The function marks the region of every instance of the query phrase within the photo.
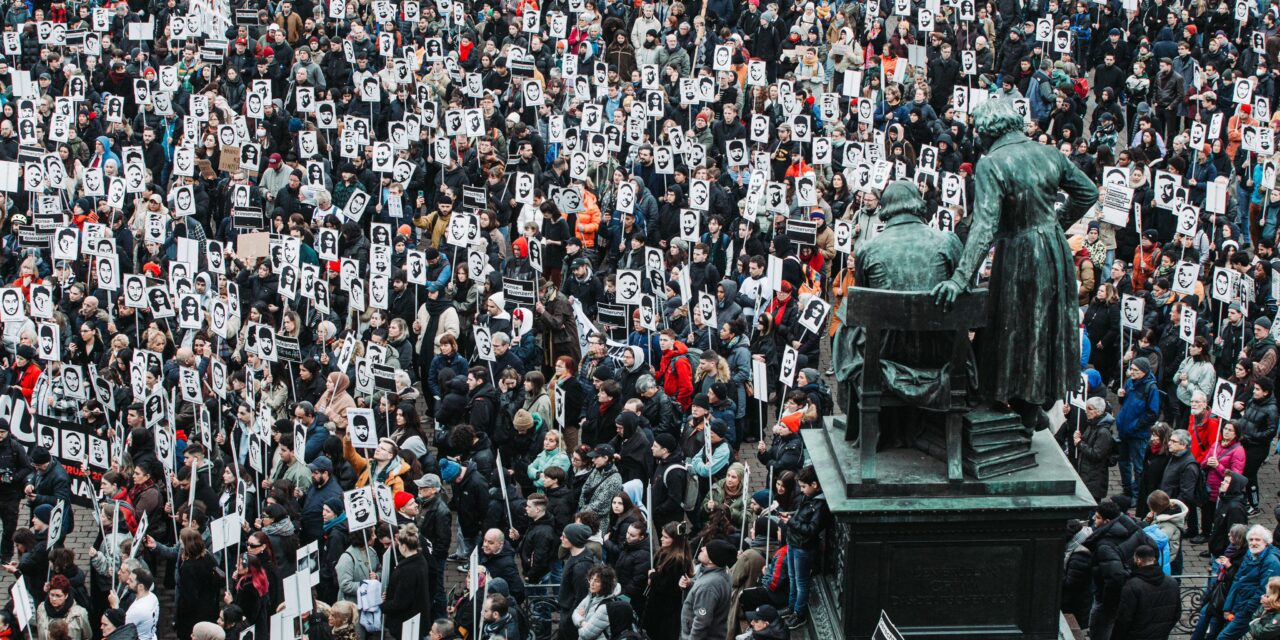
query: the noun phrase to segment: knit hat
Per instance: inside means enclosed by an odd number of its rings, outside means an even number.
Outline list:
[[[451,483],[461,474],[461,468],[458,463],[448,459],[440,460],[440,475],[442,480],[447,483]]]
[[[1144,357],[1137,357],[1132,361],[1132,365],[1137,368],[1145,374],[1149,374],[1151,371],[1151,365],[1148,359]]]
[[[1255,327],[1261,327],[1269,331],[1272,325],[1272,321],[1265,316],[1260,316],[1255,319],[1253,323]]]
[[[115,608],[113,609],[109,609],[103,614],[114,627],[122,627],[126,622],[126,613],[121,609]]]
[[[586,525],[579,523],[573,523],[565,527],[562,533],[572,546],[580,548],[585,546],[591,535],[591,529]]]
[[[668,433],[660,433],[654,437],[655,443],[669,452],[675,452],[678,446],[678,442],[674,436]]]
[[[343,513],[345,508],[343,499],[340,497],[331,497],[324,501],[323,505],[329,508],[333,513],[338,514]]]
[[[516,413],[513,419],[513,426],[518,430],[523,431],[533,426],[534,422],[532,414],[528,411],[524,409],[519,409]]]
[[[959,165],[959,171],[964,173],[973,174],[973,163],[964,162]]]
[[[37,446],[32,448],[29,457],[30,462],[34,464],[47,464],[51,462],[52,458],[48,449],[42,446]]]
[[[42,504],[33,509],[33,518],[47,525],[51,522],[51,517],[53,506],[46,504]]]
[[[737,551],[733,544],[724,540],[717,539],[707,543],[706,548],[708,557],[712,563],[719,567],[726,568],[731,567],[736,561]]]
[[[692,406],[699,407],[703,409],[710,410],[709,396],[705,393],[699,393],[693,397]]]
[[[404,491],[399,491],[394,494],[393,499],[396,511],[400,510],[408,504],[413,501],[414,498],[412,494]]]

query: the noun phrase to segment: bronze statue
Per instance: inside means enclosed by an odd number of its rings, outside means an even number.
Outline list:
[[[976,166],[975,202],[971,230],[960,263],[951,278],[933,288],[934,303],[949,308],[959,294],[971,285],[994,240],[986,324],[975,346],[980,391],[986,400],[1016,411],[1027,428],[1048,428],[1047,408],[1063,397],[1079,375],[1079,346],[1077,288],[1072,257],[1064,230],[1084,215],[1097,200],[1097,187],[1073,164],[1053,147],[1035,143],[1024,135],[1025,122],[1010,99],[992,99],[974,109],[975,128],[986,151]],[[1055,211],[1054,198],[1060,189],[1070,197],[1061,211]]]

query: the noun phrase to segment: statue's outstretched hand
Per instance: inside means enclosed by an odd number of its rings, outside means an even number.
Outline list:
[[[962,290],[961,285],[951,280],[947,280],[936,285],[933,289],[931,294],[933,297],[935,305],[943,307],[944,311],[950,310],[952,305]]]

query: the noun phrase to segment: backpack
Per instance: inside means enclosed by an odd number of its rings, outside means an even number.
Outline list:
[[[609,626],[604,637],[610,640],[648,640],[649,636],[644,630],[637,627],[635,619],[635,613],[629,601],[624,598],[612,598],[604,604],[608,616]]]
[[[833,416],[835,412],[833,398],[830,389],[824,384],[820,382],[817,387],[814,393],[817,397],[819,408],[819,413],[821,417]]]
[[[678,468],[686,471],[686,484],[684,494],[682,498],[682,509],[687,512],[694,511],[697,507],[699,502],[698,498],[699,491],[696,479],[690,478],[687,469],[684,465],[674,464],[669,467],[663,474],[663,481],[665,485],[667,481],[667,475],[674,469]]]
[[[1207,479],[1204,469],[1199,464],[1194,465],[1197,473],[1197,480],[1195,488],[1194,501],[1196,506],[1209,506],[1211,502]]]
[[[1072,81],[1072,89],[1079,98],[1083,99],[1087,99],[1090,87],[1087,78],[1081,77]]]
[[[1143,531],[1155,544],[1158,555],[1159,562],[1165,575],[1171,575],[1171,556],[1169,538],[1156,524],[1152,524],[1145,527]]]

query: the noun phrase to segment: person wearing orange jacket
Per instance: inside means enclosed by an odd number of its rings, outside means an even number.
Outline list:
[[[582,189],[582,203],[583,209],[576,214],[576,222],[574,228],[574,235],[582,241],[584,250],[593,252],[596,244],[596,235],[599,229],[601,218],[601,213],[597,197],[592,190],[584,185]]]
[[[17,347],[17,354],[10,369],[10,385],[19,387],[28,404],[31,402],[35,386],[42,372],[41,368],[36,364],[37,352],[33,346],[23,344]]]
[[[1160,251],[1157,232],[1151,228],[1143,232],[1140,245],[1135,249],[1133,260],[1132,281],[1135,292],[1146,289],[1147,280],[1153,275],[1160,260]]]

